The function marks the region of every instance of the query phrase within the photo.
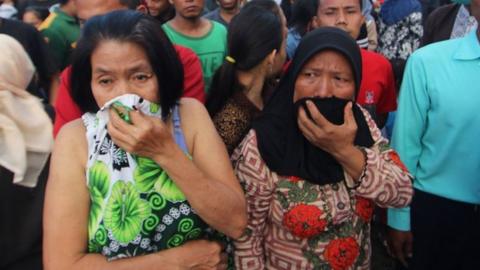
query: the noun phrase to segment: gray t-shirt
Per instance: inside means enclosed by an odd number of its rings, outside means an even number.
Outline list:
[[[220,8],[216,8],[216,9],[210,12],[203,16],[206,18],[210,20],[212,20],[222,24],[223,25],[227,28],[228,27],[228,23],[220,16]]]

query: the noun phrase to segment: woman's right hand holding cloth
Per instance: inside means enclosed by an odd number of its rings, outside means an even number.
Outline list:
[[[300,129],[309,142],[332,155],[342,166],[353,179],[359,179],[363,172],[366,160],[364,155],[361,150],[354,146],[354,141],[357,130],[357,124],[354,118],[351,101],[344,108],[344,123],[341,125],[336,125],[328,121],[319,111],[312,101],[306,101],[306,105],[309,112],[310,118],[304,108],[300,108],[297,121]]]

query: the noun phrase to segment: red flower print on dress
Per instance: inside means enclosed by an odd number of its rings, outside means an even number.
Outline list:
[[[372,201],[368,199],[361,197],[356,196],[356,202],[355,211],[360,218],[365,222],[370,222],[371,219],[374,211],[374,205]]]
[[[354,238],[348,237],[349,238],[344,238],[332,240],[326,247],[323,254],[324,258],[329,264],[333,270],[345,270],[352,266],[359,254],[359,246]]]
[[[326,220],[321,218],[323,211],[317,207],[312,205],[300,204],[289,210],[284,216],[283,221],[283,225],[289,229],[292,234],[298,237],[304,238],[308,238],[312,237],[321,233],[325,230],[327,224]]]
[[[390,151],[388,154],[390,158],[394,163],[395,164],[400,167],[403,171],[408,173],[408,170],[401,160],[398,154],[394,151]]]
[[[299,182],[301,179],[300,177],[296,176],[289,176],[288,179],[290,182],[295,183]]]

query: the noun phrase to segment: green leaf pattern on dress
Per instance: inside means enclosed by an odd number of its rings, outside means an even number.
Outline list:
[[[111,231],[116,239],[121,243],[127,243],[133,240],[141,231],[143,221],[151,214],[151,209],[148,202],[140,198],[139,194],[132,183],[126,183],[123,181],[117,181],[112,188],[112,193],[108,201],[104,218],[105,227]]]
[[[93,239],[99,225],[101,221],[101,215],[105,206],[105,199],[107,195],[110,184],[110,177],[109,172],[107,167],[104,163],[100,161],[96,161],[89,169],[88,174],[89,179],[89,183],[88,187],[90,191],[90,198],[91,202],[89,214],[88,230],[89,234],[89,239]]]
[[[155,191],[162,195],[165,199],[171,202],[182,202],[186,199],[183,193],[163,169],[159,167],[157,163],[152,160],[148,158],[138,157],[137,162],[138,166],[136,168],[134,172],[134,178],[137,189],[141,192],[146,192],[152,189],[152,186]]]
[[[205,238],[208,231],[208,226],[191,208],[183,193],[163,169],[151,159],[125,153],[128,159],[136,161],[128,163],[125,167],[115,168],[114,157],[110,156],[111,152],[99,147],[103,136],[107,136],[104,129],[108,120],[101,112],[94,115],[87,113],[83,117],[87,132],[87,139],[89,143],[89,163],[86,173],[90,199],[90,207],[88,225],[88,253],[101,253],[109,260],[142,255],[181,245],[186,241],[194,239]],[[134,104],[136,108],[144,113],[161,118],[161,107],[156,104],[151,105],[148,101],[144,100]],[[127,117],[132,105],[126,106],[120,102],[116,102],[115,107],[122,118]],[[121,149],[112,144],[105,146],[111,150]]]

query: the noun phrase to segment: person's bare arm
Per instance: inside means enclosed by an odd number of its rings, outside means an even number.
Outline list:
[[[51,83],[49,91],[49,103],[53,105],[55,104],[57,96],[59,85],[60,87],[60,75],[61,74],[57,73],[52,76]]]
[[[218,243],[202,240],[189,242],[179,247],[155,253],[148,255],[108,262],[105,257],[99,254],[87,254],[88,234],[87,229],[90,203],[85,174],[85,166],[87,158],[87,143],[85,137],[85,131],[79,119],[65,126],[58,135],[53,152],[49,178],[46,193],[44,215],[44,239],[43,243],[44,257],[44,268],[48,270],[55,269],[71,269],[105,270],[140,269],[144,270],[153,269],[221,269],[225,268],[220,256],[221,247]]]
[[[241,188],[234,174],[226,149],[215,128],[206,110],[201,103],[193,99],[185,98],[181,100],[180,111],[183,130],[192,155],[192,161],[185,155],[175,142],[171,132],[161,120],[146,116],[136,111],[130,113],[133,125],[128,124],[122,120],[114,112],[110,113],[109,133],[116,144],[128,152],[153,159],[165,170],[184,194],[192,206],[203,220],[216,229],[233,238],[237,238],[241,236],[246,225],[246,202]]]

